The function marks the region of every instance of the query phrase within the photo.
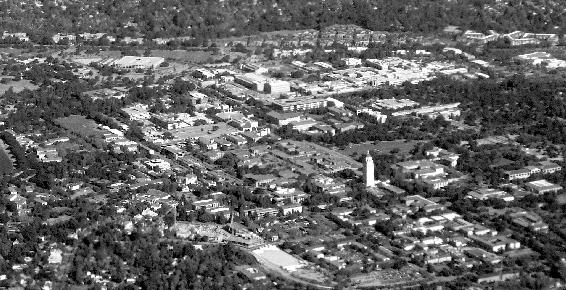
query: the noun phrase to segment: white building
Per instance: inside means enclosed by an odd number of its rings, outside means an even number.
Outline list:
[[[283,214],[284,215],[288,215],[294,213],[302,213],[303,209],[302,205],[298,204],[291,204],[282,206],[281,207]]]
[[[277,80],[271,80],[273,81],[268,81],[264,86],[265,92],[273,94],[284,93],[290,92],[290,83],[285,81]]]

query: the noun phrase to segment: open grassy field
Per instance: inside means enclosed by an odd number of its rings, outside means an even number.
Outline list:
[[[54,121],[60,126],[74,133],[84,137],[88,137],[92,136],[99,137],[103,137],[104,131],[98,128],[97,124],[92,120],[87,119],[83,116],[74,115],[58,119]]]
[[[399,140],[395,141],[388,141],[368,142],[360,144],[351,145],[340,151],[343,154],[350,156],[360,156],[365,155],[367,151],[378,151],[379,153],[386,154],[390,153],[393,150],[397,151],[398,149],[398,154],[402,155],[407,154],[416,146],[420,143],[426,143],[426,141],[412,141]]]
[[[33,84],[28,80],[20,80],[18,81],[11,81],[6,84],[0,84],[0,96],[2,95],[11,88],[16,93],[23,91],[25,89],[34,90],[38,88],[37,86]]]

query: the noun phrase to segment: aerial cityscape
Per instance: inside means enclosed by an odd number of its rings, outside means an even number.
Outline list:
[[[92,0],[7,0],[0,4],[0,289],[566,289],[566,279],[566,79],[566,2],[548,0],[514,1],[492,0],[449,1],[427,0],[214,0],[206,1]]]

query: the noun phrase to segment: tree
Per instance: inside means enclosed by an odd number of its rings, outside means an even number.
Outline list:
[[[295,70],[297,71],[293,71],[290,76],[293,78],[299,79],[297,78],[303,78],[304,76],[304,72],[300,70]]]
[[[126,137],[133,140],[137,141],[141,141],[144,140],[144,135],[140,127],[135,124],[131,124],[125,134]]]

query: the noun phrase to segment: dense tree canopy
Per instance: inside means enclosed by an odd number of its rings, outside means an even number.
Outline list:
[[[451,1],[421,0],[338,0],[316,1],[291,0],[283,1],[270,0],[190,1],[169,0],[163,1],[117,1],[103,0],[85,3],[78,1],[64,5],[58,5],[54,2],[42,1],[44,5],[38,6],[31,1],[5,1],[0,4],[0,25],[6,29],[28,31],[40,43],[46,32],[102,32],[126,36],[133,36],[137,33],[145,34],[147,38],[164,37],[187,35],[200,39],[210,39],[234,35],[253,34],[258,32],[288,29],[322,28],[334,24],[356,24],[371,30],[425,32],[436,31],[448,25],[458,25],[479,30],[493,29],[500,31],[511,31],[519,29],[538,32],[551,30],[565,22],[563,8],[545,9],[553,6],[550,0],[500,2],[495,0]]]

